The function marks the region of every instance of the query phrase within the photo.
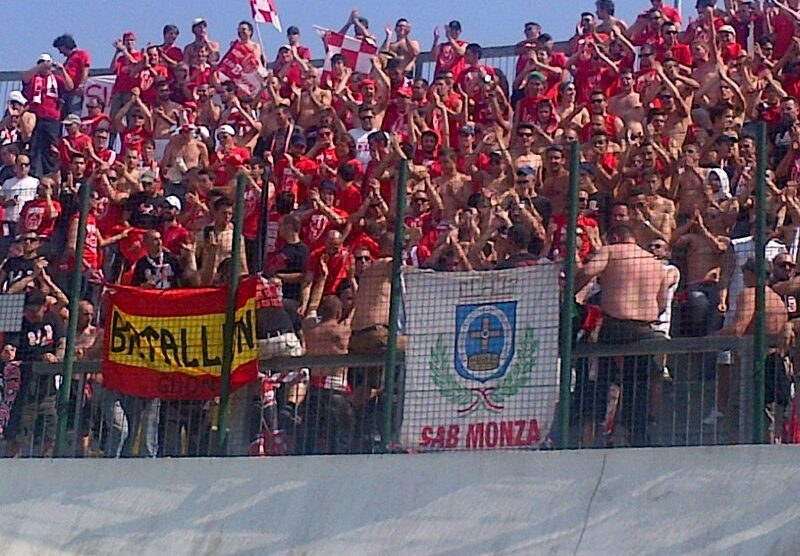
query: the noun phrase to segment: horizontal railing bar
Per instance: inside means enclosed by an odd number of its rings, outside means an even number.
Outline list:
[[[708,337],[677,338],[670,340],[647,340],[626,344],[608,344],[588,343],[578,344],[574,351],[573,358],[580,358],[606,356],[624,356],[658,354],[704,353],[716,351],[731,350],[737,351],[750,348],[755,340],[750,336],[745,337],[712,336]],[[773,336],[768,338],[770,345],[778,345],[777,337]]]

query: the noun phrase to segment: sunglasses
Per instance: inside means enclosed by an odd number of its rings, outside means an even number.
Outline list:
[[[107,178],[109,181],[116,182],[118,179],[118,177],[116,176],[107,176]]]
[[[523,137],[527,138],[529,137],[533,137],[533,134],[531,133],[518,133],[517,136],[519,137]]]
[[[31,243],[40,241],[38,237],[25,237],[21,239],[21,241],[25,242],[29,242]]]
[[[591,103],[596,104],[602,103],[606,100],[602,98],[593,98],[592,100],[591,98]]]
[[[667,245],[658,243],[648,244],[648,250],[652,250],[661,249],[665,247]]]
[[[415,198],[414,197],[413,202],[418,203],[424,203],[428,202],[428,199],[426,198]]]
[[[367,262],[372,259],[371,258],[370,256],[358,256],[354,259],[358,262]]]
[[[30,167],[31,164],[28,162],[17,162],[17,166],[24,167]]]

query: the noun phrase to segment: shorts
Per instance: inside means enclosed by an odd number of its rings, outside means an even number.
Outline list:
[[[42,416],[42,424],[43,440],[48,443],[55,440],[57,424],[57,402],[55,394],[37,400],[16,404],[12,407],[11,416],[6,433],[6,437],[11,440],[16,440],[20,438],[30,438],[35,435],[37,419]]]

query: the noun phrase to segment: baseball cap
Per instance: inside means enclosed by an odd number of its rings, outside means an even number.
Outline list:
[[[290,145],[303,146],[307,146],[307,141],[305,137],[301,134],[300,135],[299,133],[292,136],[290,141]]]
[[[123,41],[129,39],[136,40],[136,34],[132,31],[128,31],[124,33],[122,37]]]
[[[369,78],[365,78],[360,81],[358,85],[358,88],[362,88],[368,86],[373,86],[377,83],[372,79]]]
[[[531,72],[528,76],[528,79],[531,80],[535,79],[544,82],[546,82],[546,77],[540,72],[533,71],[535,72]]]
[[[580,171],[583,171],[588,173],[594,176],[595,175],[597,170],[595,165],[591,163],[581,163],[580,166]]]
[[[718,33],[726,33],[735,34],[735,29],[730,25],[724,25],[719,28]]]
[[[68,114],[62,123],[65,125],[80,124],[81,120],[79,116],[75,114]]]
[[[41,53],[37,60],[37,63],[44,62],[52,62],[52,57],[47,53]]]
[[[321,182],[319,187],[320,191],[326,190],[327,191],[335,191],[336,189],[336,185],[334,181],[329,179],[326,179]]]
[[[146,171],[141,174],[140,181],[144,183],[151,183],[155,182],[155,177],[152,171]]]
[[[27,104],[28,101],[21,91],[16,90],[9,93],[8,98],[8,102],[15,102],[21,104]]]
[[[465,125],[460,128],[459,133],[463,135],[475,135],[475,129],[473,126],[469,125]]]
[[[531,176],[535,175],[536,173],[535,169],[530,166],[522,166],[516,170],[516,174],[518,175]]]
[[[396,94],[398,97],[411,98],[412,94],[412,89],[406,86],[401,86],[403,87],[399,87],[396,91]]]
[[[182,203],[179,197],[175,195],[170,195],[164,198],[165,203],[181,212],[182,209]]]
[[[232,136],[235,135],[235,131],[233,127],[232,126],[228,124],[224,124],[218,128],[215,135],[218,139],[220,134],[225,133]]]
[[[289,26],[287,30],[287,35],[298,34],[300,34],[299,28],[296,26]]]
[[[192,21],[191,28],[193,29],[197,26],[203,24],[207,25],[207,23],[205,19],[201,17],[197,17],[199,18],[194,18]]]

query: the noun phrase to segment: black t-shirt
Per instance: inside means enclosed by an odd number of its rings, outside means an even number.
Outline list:
[[[274,267],[271,263],[269,266],[274,269],[278,277],[282,273],[304,273],[306,269],[309,253],[309,249],[307,245],[302,242],[292,244],[286,244],[273,256],[276,258]],[[284,283],[282,287],[284,298],[299,301],[300,297],[301,283]]]
[[[126,203],[132,210],[132,214],[130,220],[131,225],[135,227],[150,229],[154,229],[158,227],[160,220],[158,213],[163,200],[157,197],[154,197],[144,192],[137,192],[130,197]]]
[[[157,289],[165,290],[179,286],[181,276],[183,271],[181,262],[177,257],[166,251],[162,251],[161,255],[157,257],[151,257],[147,255],[138,260],[135,266],[132,281],[132,286],[140,286],[144,284],[150,283]]]
[[[21,257],[13,257],[8,259],[3,263],[1,268],[7,275],[4,283],[0,286],[3,292],[7,292],[10,287],[17,282],[33,274],[35,270],[35,259],[28,259]]]
[[[589,211],[587,215],[595,219],[605,231],[610,228],[610,212],[613,199],[608,193],[600,191],[589,195],[588,211]]]
[[[550,200],[540,195],[532,198],[528,197],[522,199],[522,203],[528,205],[532,204],[543,220],[543,224],[546,228],[552,214],[552,206]]]
[[[6,335],[6,343],[17,347],[17,360],[21,361],[21,379],[20,392],[25,392],[30,386],[35,388],[35,396],[39,399],[45,396],[55,394],[55,382],[52,375],[41,375],[34,377],[32,373],[32,363],[40,362],[45,354],[56,354],[57,348],[60,341],[65,338],[65,327],[60,317],[51,313],[46,313],[41,322],[35,323],[23,317],[21,331],[18,333]],[[36,384],[32,382],[36,377]]]
[[[791,133],[793,126],[784,124],[781,124],[770,137],[770,139],[774,146],[773,160],[775,165],[779,164],[786,154],[791,146],[792,142]]]

